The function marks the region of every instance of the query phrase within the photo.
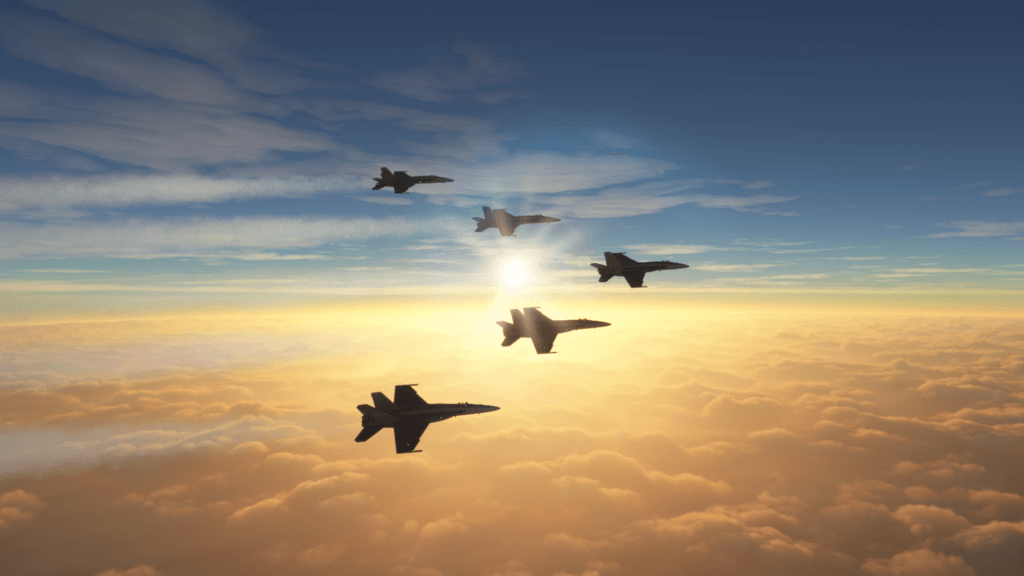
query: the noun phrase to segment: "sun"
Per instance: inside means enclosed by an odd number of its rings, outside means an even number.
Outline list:
[[[509,261],[502,270],[502,275],[505,283],[511,286],[518,286],[526,279],[526,267],[517,261]]]

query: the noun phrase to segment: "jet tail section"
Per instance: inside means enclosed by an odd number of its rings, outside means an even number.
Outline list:
[[[375,406],[378,410],[382,410],[389,413],[395,409],[395,405],[387,397],[387,396],[380,392],[375,392],[371,394]]]
[[[390,180],[394,177],[391,171],[385,167],[381,167],[381,175],[383,180],[386,181]]]
[[[475,231],[476,232],[481,232],[491,227],[487,224],[488,223],[482,221],[482,219],[476,218],[477,221],[478,219],[478,226]]]
[[[492,211],[490,207],[484,205],[483,210],[484,218],[489,220],[492,216]]]
[[[520,330],[525,327],[526,321],[524,316],[522,312],[517,309],[511,309],[510,312],[513,320],[513,324],[516,328]]]
[[[359,411],[363,414],[363,423],[364,427],[375,426],[393,426],[397,420],[394,416],[376,408],[364,404],[357,407]]]
[[[613,276],[614,275],[606,274],[601,274],[599,280],[599,282],[608,282]]]
[[[520,334],[514,325],[503,321],[498,321],[497,324],[502,327],[505,338],[501,344],[504,347],[508,347],[518,340],[521,336]]]

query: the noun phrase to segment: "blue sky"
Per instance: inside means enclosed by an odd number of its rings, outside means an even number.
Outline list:
[[[423,5],[298,2],[255,8],[244,2],[75,2],[35,0],[9,6],[0,20],[0,286],[12,295],[96,293],[112,297],[167,295],[373,295],[470,290],[500,284],[503,264],[519,259],[531,272],[521,291],[626,292],[625,283],[598,284],[589,264],[606,250],[625,251],[636,259],[673,259],[692,268],[648,277],[650,291],[931,292],[954,294],[1021,289],[1023,244],[1022,82],[1015,70],[1024,52],[1011,15],[985,9],[964,14],[919,4],[899,9],[740,5],[665,10],[634,3],[596,10],[592,5],[517,4],[496,15],[490,5],[433,9]],[[511,240],[472,230],[483,205],[562,218],[557,224],[523,226]],[[415,186],[407,196],[370,190],[380,167],[453,177],[454,183]]]

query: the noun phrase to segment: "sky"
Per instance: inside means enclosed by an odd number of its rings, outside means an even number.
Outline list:
[[[1005,7],[739,2],[669,8],[644,1],[602,7],[581,3],[453,4],[111,0],[20,0],[0,8],[0,555],[19,573],[136,576],[246,573],[543,576],[704,574],[1017,575],[1024,560],[1024,482],[1015,471],[1024,435],[1024,261],[1024,158],[1019,18]],[[416,454],[394,455],[388,430],[363,445],[352,442],[369,393],[415,382],[426,401],[500,405],[499,411],[431,425]],[[540,306],[552,319],[591,317],[612,326],[560,335],[550,356],[538,356],[526,341],[503,349],[496,321],[525,306]],[[600,284],[592,266],[606,251],[689,264],[687,269],[649,273],[641,290],[618,278]],[[484,206],[555,217],[560,222],[522,225],[511,239],[474,228]],[[413,186],[407,194],[371,190],[382,167],[454,180]]]

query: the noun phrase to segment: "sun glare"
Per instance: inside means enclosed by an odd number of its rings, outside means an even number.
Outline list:
[[[506,284],[510,286],[518,286],[526,279],[526,268],[520,263],[516,261],[510,261],[504,266],[502,273],[503,278]]]

